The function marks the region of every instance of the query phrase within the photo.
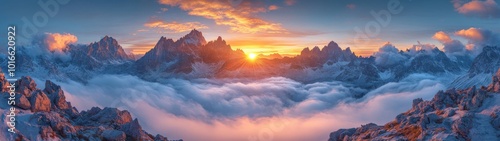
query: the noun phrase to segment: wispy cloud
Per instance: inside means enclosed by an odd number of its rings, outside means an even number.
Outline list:
[[[160,30],[159,32],[163,33],[164,32],[170,32],[177,33],[182,32],[189,31],[193,29],[203,29],[208,28],[207,26],[198,22],[191,22],[179,23],[174,21],[172,22],[168,22],[161,20],[153,20],[144,24],[145,27],[161,29]]]
[[[271,11],[279,9],[279,7],[275,5],[271,5],[267,8]]]
[[[450,36],[446,33],[442,31],[439,31],[434,34],[432,38],[437,40],[443,44],[444,46],[444,51],[448,53],[463,53],[466,51],[466,47],[460,41],[456,40],[452,40]]]
[[[355,9],[356,7],[356,5],[354,4],[349,4],[345,6],[350,9]]]
[[[256,33],[260,32],[273,33],[283,33],[287,31],[278,23],[271,22],[254,16],[258,13],[263,13],[268,11],[268,7],[259,4],[255,4],[248,1],[243,1],[235,7],[230,1],[208,0],[203,1],[193,0],[159,0],[160,5],[161,4],[180,7],[183,10],[188,11],[188,15],[198,16],[213,20],[214,20],[217,25],[222,25],[229,26],[231,31],[243,33]]]
[[[456,10],[457,11],[462,14],[470,16],[477,16],[483,18],[500,18],[500,6],[494,1],[496,0],[473,0],[465,3],[461,0],[453,0],[452,3],[453,3]]]
[[[296,2],[296,0],[286,0],[283,2],[287,5],[294,5]]]

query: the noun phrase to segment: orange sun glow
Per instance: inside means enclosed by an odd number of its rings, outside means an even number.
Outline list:
[[[248,59],[251,60],[255,60],[257,57],[257,55],[253,53],[249,53],[251,54],[248,54]]]

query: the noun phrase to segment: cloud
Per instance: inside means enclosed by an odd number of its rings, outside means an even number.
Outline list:
[[[472,56],[479,54],[484,46],[491,46],[500,45],[500,35],[489,30],[471,27],[472,28],[459,30],[455,32],[454,31],[454,35],[461,37],[467,40],[467,44],[465,46],[461,41],[451,39],[450,35],[442,31],[437,32],[433,37],[444,45],[444,49],[446,53],[461,54],[468,52],[472,53]]]
[[[465,45],[463,45],[460,41],[456,40],[452,40],[450,36],[446,33],[442,31],[439,31],[434,34],[432,38],[437,40],[443,44],[444,46],[444,52],[449,53],[456,53],[461,54],[465,53],[466,49]]]
[[[49,55],[49,57],[55,57],[60,59],[63,61],[67,61],[71,59],[71,56],[68,50],[69,45],[77,42],[78,38],[74,35],[67,33],[43,33],[45,34],[40,34],[33,37],[32,44],[28,46],[21,48],[24,53],[33,57],[41,55]]]
[[[440,32],[436,32],[432,38],[437,39],[435,40],[439,40],[438,41],[443,43],[444,42],[451,42],[452,40],[448,34],[442,31],[438,31]]]
[[[345,6],[350,9],[355,9],[356,7],[356,5],[354,4],[349,4]]]
[[[161,4],[180,7],[183,10],[188,11],[188,15],[198,16],[213,20],[214,20],[217,25],[229,26],[231,31],[243,33],[256,33],[260,32],[269,33],[284,33],[287,31],[279,23],[275,23],[268,21],[262,19],[254,16],[259,13],[268,12],[268,7],[257,4],[252,3],[249,1],[243,1],[236,6],[232,6],[231,1],[209,0],[202,1],[194,0],[159,0],[160,5]]]
[[[395,46],[388,42],[381,47],[379,48],[378,52],[376,52],[372,55],[375,57],[375,61],[377,64],[378,65],[386,66],[387,65],[391,65],[399,63],[402,61],[407,59],[408,58],[399,53],[399,51]]]
[[[492,32],[493,31],[477,28],[472,27],[468,29],[463,29],[456,32],[455,31],[455,35],[468,39],[469,43],[475,44],[486,45],[496,45],[500,44],[500,35]]]
[[[36,37],[36,42],[38,42],[45,46],[50,51],[61,51],[66,50],[67,46],[70,44],[76,43],[78,39],[77,38],[77,37],[71,34],[67,33],[59,34],[61,33],[45,33]]]
[[[144,24],[145,27],[161,29],[160,33],[166,32],[167,33],[178,33],[187,31],[191,31],[193,29],[203,29],[208,28],[208,27],[198,22],[191,22],[179,23],[174,21],[172,22],[167,22],[160,20],[153,20]]]
[[[97,76],[84,85],[75,82],[59,83],[67,94],[68,100],[80,110],[88,109],[92,106],[111,106],[129,110],[133,116],[138,118],[145,129],[154,134],[166,134],[169,138],[189,140],[201,140],[209,138],[216,140],[246,140],[250,138],[277,140],[326,140],[328,133],[340,128],[353,127],[370,122],[383,123],[390,121],[398,114],[411,107],[411,101],[415,98],[430,99],[436,92],[445,88],[436,77],[417,73],[399,82],[391,82],[371,91],[362,99],[351,98],[354,90],[359,88],[352,88],[340,82],[321,82],[309,84],[305,84],[285,78],[279,77],[256,80],[226,79],[197,79],[193,80],[173,79],[162,80],[162,84],[144,81],[134,76],[126,75],[103,75]]]
[[[271,5],[267,8],[271,11],[279,9],[279,7],[275,5]]]
[[[454,0],[452,1],[456,10],[457,11],[462,14],[470,16],[475,16],[483,18],[500,18],[500,6],[494,1],[496,0],[473,0],[469,2],[464,3],[460,0]]]
[[[289,5],[294,5],[296,2],[296,0],[285,0],[284,2],[285,4],[291,6]]]

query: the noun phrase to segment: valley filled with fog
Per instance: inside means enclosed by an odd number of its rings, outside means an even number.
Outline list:
[[[329,132],[341,128],[354,127],[368,122],[383,123],[390,121],[395,116],[411,107],[411,101],[416,98],[431,99],[437,91],[445,89],[450,80],[426,74],[414,74],[398,82],[391,82],[371,90],[364,89],[345,83],[334,81],[306,84],[282,77],[275,77],[257,80],[225,79],[196,79],[192,80],[176,79],[166,79],[161,82],[149,82],[130,75],[103,75],[92,78],[87,85],[72,81],[65,83],[59,83],[66,93],[67,99],[79,110],[87,110],[94,106],[105,107],[115,107],[130,111],[134,117],[138,118],[145,129],[155,134],[166,134],[173,138],[181,138],[187,140],[202,140],[208,138],[219,140],[245,140],[250,137],[260,140],[272,139],[277,140],[326,140]],[[354,95],[365,94],[359,98],[354,98]]]

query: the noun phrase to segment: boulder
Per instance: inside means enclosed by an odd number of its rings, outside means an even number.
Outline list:
[[[154,141],[169,141],[168,138],[161,135],[157,134],[154,139]]]
[[[492,81],[492,82],[488,87],[488,91],[495,92],[500,92],[500,69],[497,70],[499,71],[497,71],[495,76],[493,76]]]
[[[5,79],[5,75],[2,73],[0,73],[0,85],[1,89],[0,92],[8,92],[9,90],[8,86],[10,85],[8,81]]]
[[[122,141],[126,140],[126,136],[124,132],[122,131],[111,129],[107,130],[104,130],[101,135],[105,140],[110,141]]]
[[[37,85],[33,79],[31,77],[27,76],[23,76],[23,77],[15,82],[16,84],[16,92],[20,93],[26,96],[27,97],[31,97],[31,93],[37,89],[36,87]]]
[[[134,140],[152,140],[142,129],[142,128],[137,119],[136,119],[131,122],[128,123],[121,126],[120,130],[125,132],[126,135],[131,137]]]
[[[33,94],[30,99],[31,109],[32,112],[37,112],[42,111],[49,112],[51,108],[51,104],[50,100],[47,95],[40,90],[36,90]]]
[[[16,106],[22,109],[27,110],[31,108],[31,106],[30,102],[26,96],[22,94],[16,94],[15,105]]]
[[[57,85],[52,82],[48,80],[47,80],[45,84],[45,88],[44,91],[49,97],[50,98],[53,105],[56,108],[63,109],[61,110],[69,109],[71,108],[66,100],[64,93],[64,92],[59,85]]]
[[[107,124],[111,124],[122,125],[131,122],[132,120],[131,114],[128,111],[124,110],[123,111],[119,110],[116,108],[109,108],[107,107],[101,110],[99,109],[101,108],[93,108],[88,112],[90,117],[89,119],[94,121],[98,121],[100,123]]]

